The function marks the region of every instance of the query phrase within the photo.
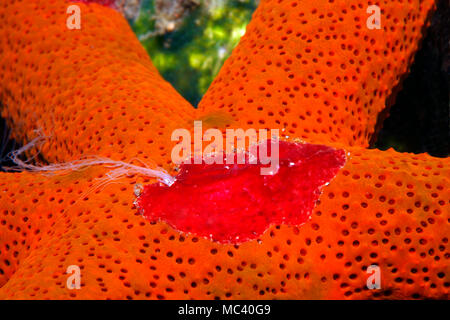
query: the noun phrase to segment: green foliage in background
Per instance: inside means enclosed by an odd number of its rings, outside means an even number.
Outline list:
[[[150,37],[142,42],[162,76],[174,86],[183,97],[196,106],[218,72],[223,63],[237,44],[240,38],[245,32],[246,27],[256,6],[255,0],[199,0],[200,5],[187,15],[182,24],[175,31]],[[155,28],[155,9],[153,0],[143,1],[140,17],[131,25],[138,36],[142,36]]]

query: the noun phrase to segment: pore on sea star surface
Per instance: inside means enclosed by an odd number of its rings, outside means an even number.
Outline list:
[[[159,74],[123,17],[112,8],[95,3],[77,3],[81,9],[82,29],[70,31],[66,25],[68,0],[25,1],[5,0],[0,5],[0,93],[2,115],[8,122],[14,138],[24,144],[33,140],[39,129],[47,138],[39,152],[48,163],[67,162],[94,155],[114,160],[163,168],[174,174],[170,156],[174,143],[170,138],[174,129],[192,127],[193,120],[202,120],[206,128],[278,128],[284,132],[283,140],[300,139],[308,143],[325,145],[346,151],[347,161],[321,193],[309,221],[300,226],[281,224],[272,225],[257,239],[237,244],[222,243],[176,230],[164,221],[148,222],[135,207],[134,185],[154,183],[154,179],[138,174],[124,176],[109,184],[95,188],[111,169],[98,165],[52,175],[33,172],[0,173],[0,299],[180,299],[199,298],[244,299],[266,298],[289,299],[378,298],[447,298],[449,290],[448,245],[449,223],[448,159],[367,149],[378,117],[409,67],[434,7],[433,0],[391,1],[379,4],[382,10],[382,29],[366,29],[368,1],[261,1],[241,41],[224,65],[196,110],[191,107]],[[68,290],[66,269],[73,264],[81,268],[81,290]],[[368,267],[375,264],[381,268],[381,289],[369,290],[366,285]]]

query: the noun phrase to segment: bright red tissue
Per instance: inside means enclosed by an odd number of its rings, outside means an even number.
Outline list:
[[[164,221],[177,230],[203,237],[222,243],[239,243],[258,238],[272,224],[300,225],[308,220],[320,195],[321,188],[331,180],[345,163],[346,159],[344,150],[337,150],[327,146],[279,141],[279,169],[272,175],[261,175],[260,168],[269,165],[248,164],[248,154],[246,154],[246,164],[182,164],[175,181],[170,187],[159,183],[146,186],[136,203],[144,217],[151,221]]]

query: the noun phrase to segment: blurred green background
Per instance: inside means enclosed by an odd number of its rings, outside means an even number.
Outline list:
[[[140,17],[132,25],[134,30],[149,53],[154,63],[164,78],[168,81],[189,101],[196,106],[224,62],[245,32],[246,27],[257,5],[255,0],[155,0],[143,0]]]

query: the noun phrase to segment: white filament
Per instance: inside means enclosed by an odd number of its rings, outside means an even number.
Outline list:
[[[127,175],[140,174],[150,177],[156,178],[162,183],[168,186],[172,185],[176,180],[162,168],[154,169],[147,168],[147,165],[138,159],[133,159],[142,163],[143,166],[134,165],[126,162],[114,160],[108,158],[96,156],[89,156],[79,160],[75,160],[63,163],[58,163],[47,165],[36,165],[29,163],[37,154],[31,158],[24,161],[19,158],[20,155],[32,148],[41,145],[47,137],[40,135],[24,146],[11,152],[8,156],[17,166],[4,169],[15,171],[27,170],[33,172],[37,172],[51,174],[59,174],[68,171],[78,171],[94,165],[102,165],[112,169],[106,174],[109,181],[115,180]]]

